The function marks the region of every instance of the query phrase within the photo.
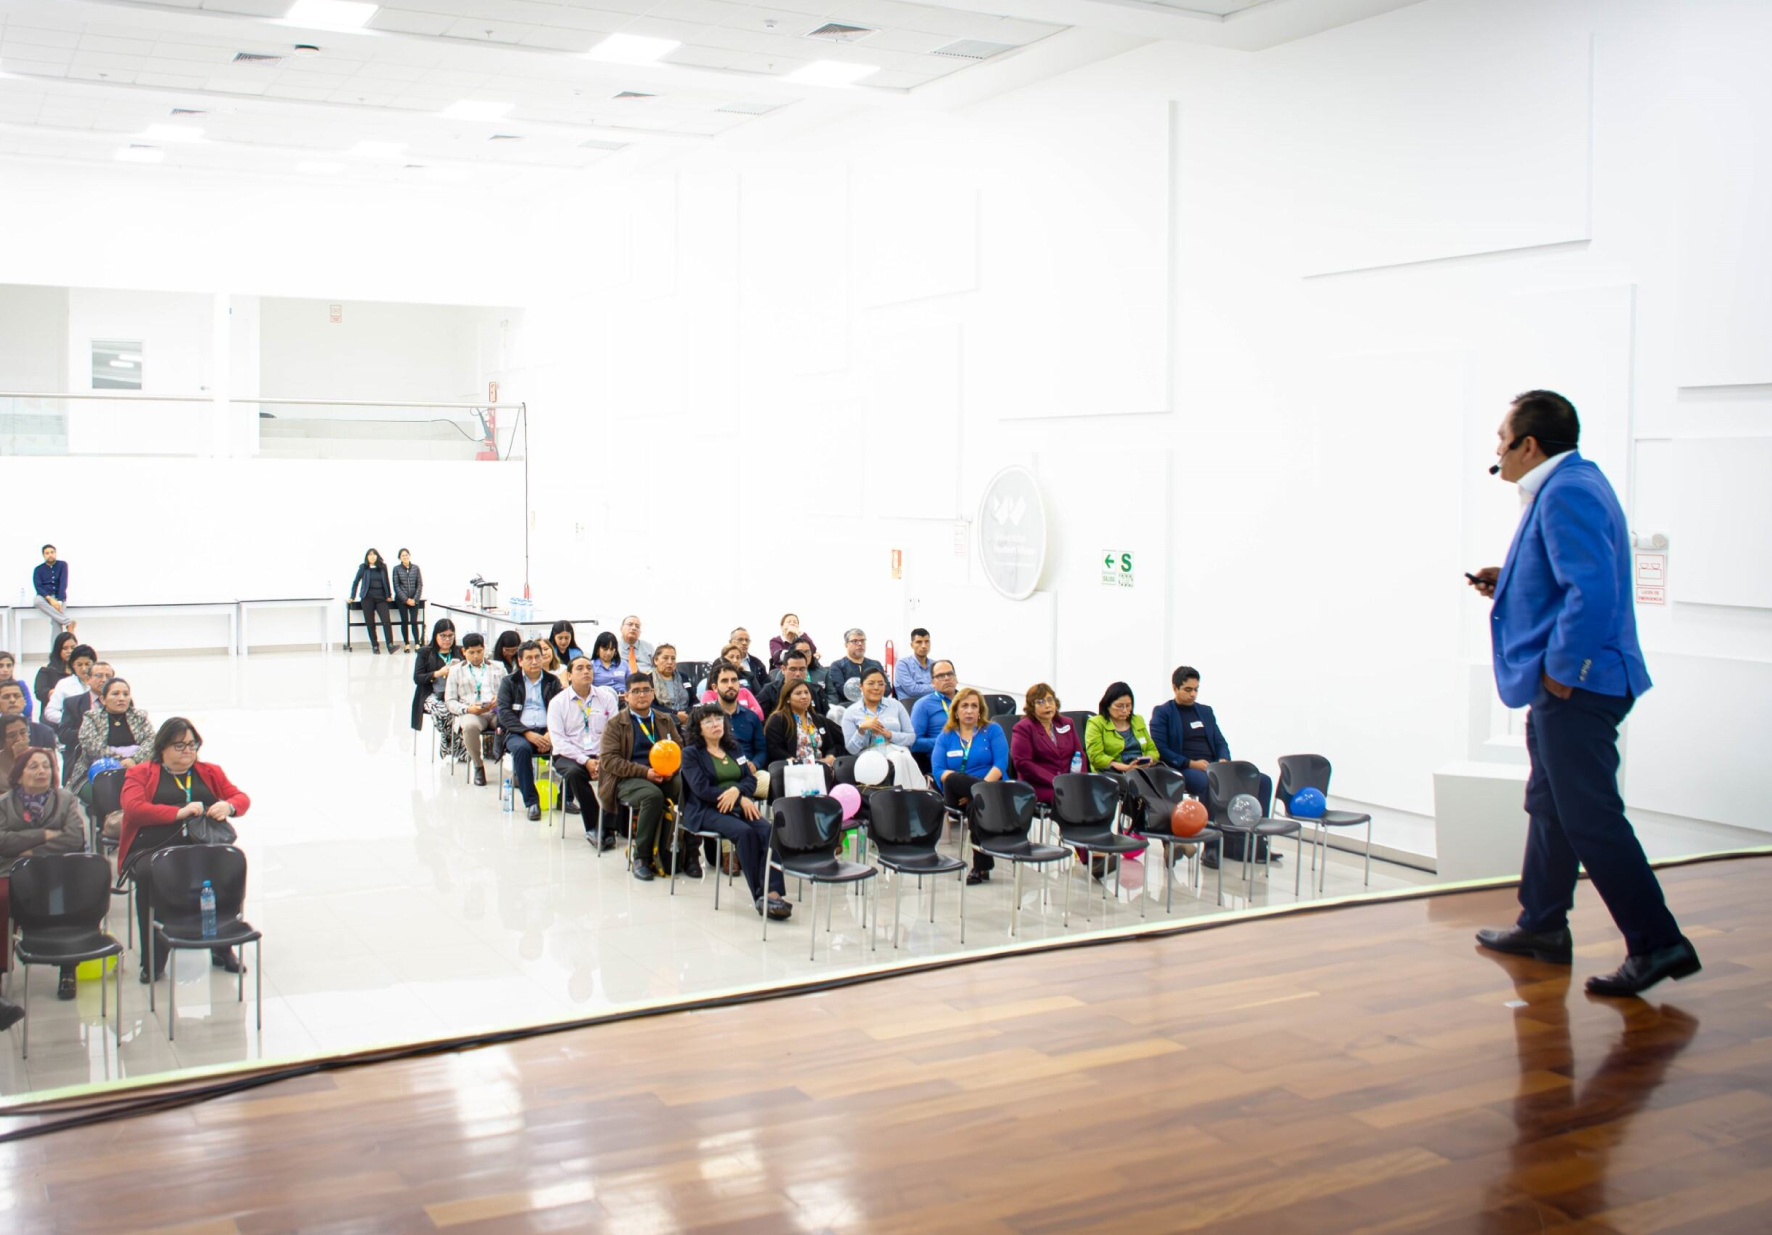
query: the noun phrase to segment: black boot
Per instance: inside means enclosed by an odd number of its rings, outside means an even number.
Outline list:
[[[76,997],[77,983],[77,977],[75,968],[70,966],[61,968],[57,994],[59,1000],[72,1000]]]
[[[218,948],[212,950],[212,966],[233,974],[245,973],[245,967],[236,955],[232,948]]]

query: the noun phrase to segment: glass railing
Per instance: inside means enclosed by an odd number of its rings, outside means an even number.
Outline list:
[[[0,393],[0,455],[136,455],[359,459],[498,460],[523,456],[525,405],[263,398],[220,400],[214,398],[102,393]]]

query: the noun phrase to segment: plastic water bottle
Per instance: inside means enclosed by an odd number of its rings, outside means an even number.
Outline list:
[[[513,797],[511,779],[507,775],[503,781],[500,794],[501,811],[510,814],[513,810]]]
[[[215,938],[217,931],[216,897],[210,880],[204,880],[200,894],[201,928],[203,938]]]
[[[1081,753],[1073,753],[1070,768],[1072,773],[1080,773],[1083,768],[1083,762]]]

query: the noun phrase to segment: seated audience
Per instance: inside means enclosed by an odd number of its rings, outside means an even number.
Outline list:
[[[767,765],[764,723],[757,712],[754,698],[750,707],[742,705],[741,696],[747,693],[740,688],[738,666],[721,662],[713,671],[712,700],[704,699],[704,706],[715,706],[727,719],[727,734],[747,760],[765,770]],[[768,786],[768,771],[762,770],[756,774],[761,790],[766,797]]]
[[[620,711],[620,701],[613,690],[592,684],[592,661],[581,655],[572,660],[568,673],[568,686],[557,694],[548,706],[548,732],[553,745],[552,766],[562,776],[566,793],[565,813],[582,813],[586,837],[594,843],[597,831],[593,784],[599,773],[599,754],[603,733],[610,719]],[[617,837],[606,831],[603,848],[612,847]]]
[[[712,831],[732,841],[757,912],[778,920],[790,916],[791,907],[784,897],[784,883],[780,870],[771,871],[766,897],[763,876],[772,827],[753,800],[759,793],[756,764],[744,755],[727,725],[733,714],[713,705],[700,705],[692,712],[681,772],[684,794],[685,826],[696,832]],[[721,673],[721,682],[736,682],[736,671],[729,666]],[[735,706],[736,715],[749,715]]]
[[[543,653],[542,665],[543,671],[560,678],[563,684],[567,664],[559,659],[552,643],[547,640],[536,640]]]
[[[32,855],[80,852],[88,846],[87,817],[75,794],[59,786],[54,751],[44,748],[30,748],[15,761],[6,781],[10,791],[0,798],[0,881],[8,880],[13,864]],[[7,955],[0,958],[0,970],[4,970],[11,953],[10,927],[5,910],[7,898],[0,896],[0,950]],[[75,997],[75,965],[61,966],[58,996],[65,1000]]]
[[[806,653],[790,648],[781,660],[779,673],[757,694],[757,700],[766,717],[772,717],[778,709],[783,693],[794,684],[807,681],[814,707],[821,715],[828,712],[829,706],[823,686],[809,682],[809,659]]]
[[[52,641],[48,662],[38,670],[33,687],[29,694],[39,705],[45,705],[58,683],[72,672],[69,663],[73,650],[78,644],[78,638],[70,631],[63,630]]]
[[[616,692],[618,697],[624,695],[630,671],[626,669],[620,658],[618,640],[612,632],[603,631],[598,634],[593,644],[593,685],[608,687]]]
[[[74,776],[73,765],[78,756],[80,729],[86,715],[102,696],[106,683],[116,675],[109,662],[99,661],[94,663],[87,679],[87,690],[64,703],[62,721],[56,728],[57,736],[62,746],[64,772],[72,782]]]
[[[925,789],[928,783],[909,750],[914,738],[909,715],[900,703],[886,694],[886,677],[884,668],[874,663],[859,680],[861,698],[843,713],[842,722],[846,748],[851,755],[858,755],[867,750],[876,749],[886,755],[894,770],[894,784],[900,788]]]
[[[850,693],[847,687],[851,681],[858,682],[869,669],[885,670],[882,665],[866,656],[866,635],[860,628],[853,628],[845,633],[845,655],[834,662],[828,671],[825,681],[826,690],[834,703],[845,707],[859,697]]]
[[[827,767],[827,788],[831,769],[837,755],[846,749],[842,732],[839,726],[814,705],[810,682],[798,681],[787,687],[765,727],[766,763],[783,762],[821,763]]]
[[[415,689],[411,707],[411,728],[416,732],[422,730],[424,714],[431,715],[441,751],[451,758],[456,756],[452,719],[445,700],[448,679],[453,668],[461,662],[460,651],[455,647],[456,631],[453,621],[445,618],[435,622],[428,640],[418,654],[413,675]]]
[[[746,628],[740,627],[734,629],[729,636],[729,643],[737,648],[739,656],[738,662],[741,672],[742,685],[755,692],[769,679],[770,669],[759,659],[749,653],[751,638]]]
[[[0,682],[0,717],[18,716],[23,719],[26,694],[22,682]],[[27,720],[30,737],[30,745],[54,749],[57,744],[57,733],[47,725]]]
[[[937,740],[950,719],[951,707],[957,691],[957,675],[953,662],[939,659],[930,666],[932,689],[917,700],[911,707],[912,726],[914,738],[911,750],[921,764],[927,764]]]
[[[973,819],[972,790],[975,783],[1000,781],[1008,774],[1009,746],[1001,728],[986,721],[982,693],[970,687],[958,691],[949,711],[949,715],[930,757],[933,774],[949,807],[963,809],[969,822]],[[975,847],[972,853],[973,867],[966,880],[973,885],[987,881],[995,860]]]
[[[568,670],[572,661],[585,654],[577,645],[575,632],[571,622],[561,619],[553,624],[548,641],[552,647],[556,659],[562,667]]]
[[[135,706],[129,682],[112,676],[105,684],[101,706],[86,711],[78,736],[76,760],[69,774],[69,782],[77,793],[86,782],[88,769],[103,759],[116,759],[126,769],[141,761],[154,738],[154,730],[147,715]],[[93,797],[94,814],[102,820],[116,806],[108,802],[101,803],[95,786]]]
[[[677,649],[670,643],[661,643],[654,649],[651,675],[655,690],[655,699],[658,705],[671,712],[680,727],[687,724],[690,710],[695,706],[694,684],[690,680],[687,673],[677,668]]]
[[[1038,683],[1028,690],[1024,703],[1024,715],[1013,727],[1010,738],[1010,752],[1017,778],[1029,784],[1042,804],[1051,806],[1054,798],[1053,779],[1060,774],[1088,770],[1082,735],[1071,721],[1059,715],[1060,703],[1053,689],[1045,683]]]
[[[506,677],[522,672],[517,658],[523,639],[516,630],[506,630],[498,633],[493,642],[489,659],[494,664],[502,668]]]
[[[31,748],[30,733],[32,724],[22,715],[0,715],[0,781],[6,780],[18,758]],[[0,946],[0,953],[4,952],[4,948]]]
[[[499,687],[506,675],[502,664],[487,661],[484,636],[475,631],[462,637],[462,660],[456,663],[446,681],[444,703],[451,716],[473,772],[473,784],[484,787],[486,781],[484,763],[484,735],[495,728]]]
[[[33,718],[35,703],[28,686],[15,677],[16,661],[12,653],[0,649],[0,683],[11,681],[19,681],[21,687],[24,691],[25,703],[23,714],[27,720]]]
[[[894,687],[896,696],[908,709],[935,689],[932,680],[933,666],[928,658],[931,641],[929,631],[919,626],[911,631],[911,655],[897,661],[894,671]]]
[[[661,825],[668,822],[667,809],[681,800],[681,774],[666,776],[650,767],[650,750],[657,741],[680,742],[679,732],[671,715],[654,706],[654,690],[649,673],[637,671],[628,677],[627,707],[606,723],[600,750],[598,790],[603,809],[613,818],[619,818],[623,804],[635,808],[633,876],[642,881],[653,880],[655,855],[661,869],[668,869],[672,834],[661,834]],[[683,845],[678,871],[699,879],[702,872],[695,846]]]
[[[781,618],[779,635],[771,638],[769,668],[773,670],[779,667],[784,652],[793,646],[797,640],[804,639],[809,656],[808,669],[816,667],[816,649],[811,639],[801,632],[799,616],[793,613],[786,613]]]
[[[531,640],[522,643],[519,657],[520,673],[502,680],[499,690],[498,724],[503,736],[505,751],[511,757],[513,790],[520,795],[530,821],[540,819],[540,801],[535,782],[534,759],[551,754],[552,746],[548,728],[548,708],[562,688],[556,676],[543,672],[544,651],[540,642]]]
[[[44,704],[43,721],[51,727],[58,727],[61,723],[63,710],[67,703],[87,689],[87,680],[97,659],[96,651],[90,645],[80,644],[73,649],[68,662],[70,673],[59,681]]]
[[[1144,719],[1135,713],[1133,692],[1126,682],[1113,682],[1100,699],[1097,715],[1090,717],[1083,736],[1090,771],[1123,774],[1136,766],[1157,762],[1157,753]]]
[[[722,650],[720,659],[712,663],[707,677],[700,683],[699,699],[701,703],[715,703],[717,699],[714,683],[720,671],[725,668],[731,668],[739,678],[737,699],[740,705],[750,710],[760,723],[764,718],[762,707],[751,690],[743,684],[745,673],[742,657],[736,645],[728,644]]]
[[[146,757],[125,773],[121,802],[123,814],[118,855],[119,872],[128,872],[134,883],[142,957],[141,982],[145,984],[163,975],[169,951],[158,946],[152,925],[147,859],[152,852],[170,845],[200,843],[232,834],[231,818],[246,814],[251,800],[230,781],[219,765],[197,761],[203,740],[193,724],[181,716],[166,720],[153,735]],[[245,971],[231,948],[212,949],[212,964],[233,974]]]
[[[1212,708],[1197,702],[1199,674],[1192,666],[1176,667],[1172,675],[1173,701],[1163,703],[1154,710],[1149,728],[1162,762],[1181,770],[1189,793],[1203,800],[1207,794],[1207,770],[1211,762],[1231,760],[1230,748],[1218,726]]]
[[[650,671],[655,648],[641,638],[642,621],[635,615],[630,614],[622,620],[618,658],[629,674]]]

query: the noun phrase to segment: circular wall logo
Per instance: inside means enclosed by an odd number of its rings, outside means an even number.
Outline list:
[[[977,520],[980,557],[987,580],[996,591],[1012,600],[1026,599],[1037,588],[1045,563],[1047,531],[1044,507],[1036,479],[1025,467],[1013,466],[1002,469],[988,484],[981,499]]]

